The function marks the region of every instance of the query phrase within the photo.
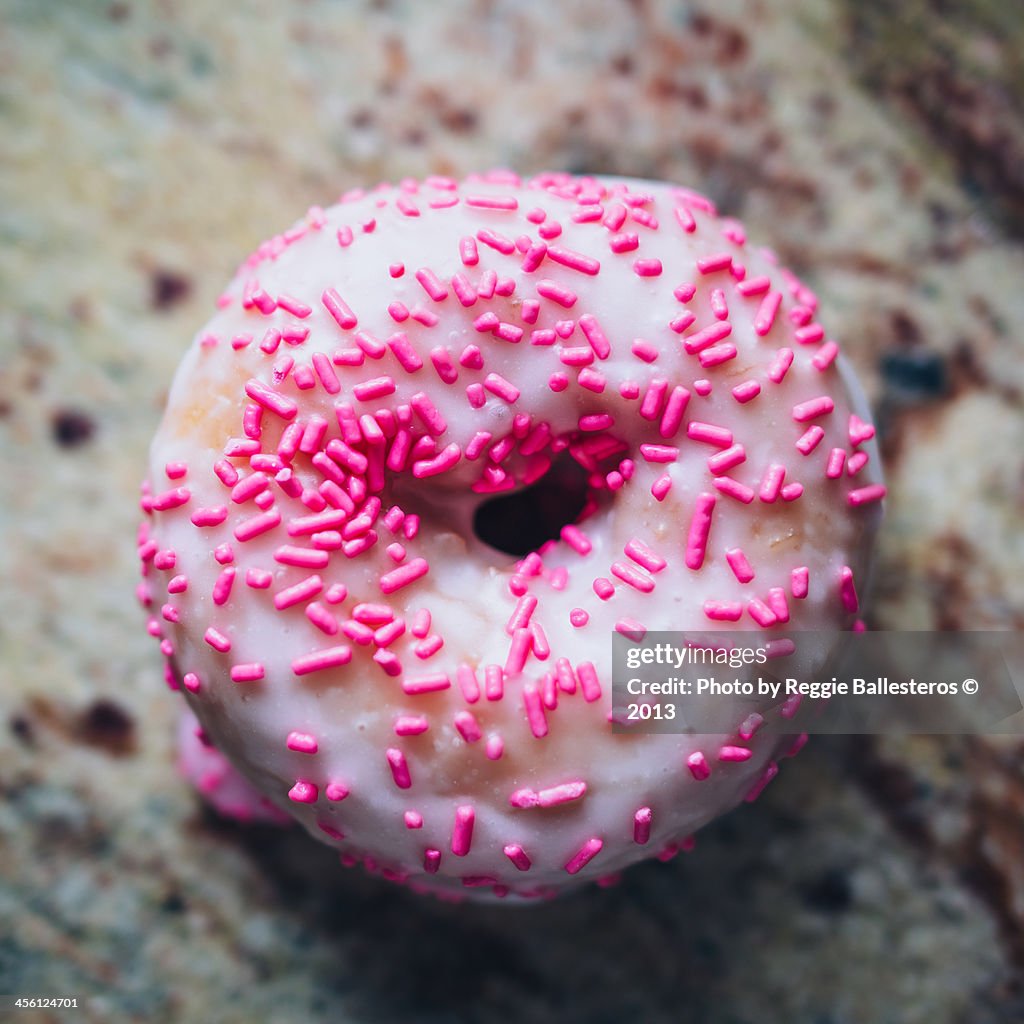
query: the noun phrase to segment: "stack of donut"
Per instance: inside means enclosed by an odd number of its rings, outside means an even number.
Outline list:
[[[353,862],[425,890],[480,896],[546,897],[582,880],[607,879],[638,858],[671,855],[703,823],[761,790],[794,744],[792,723],[771,708],[758,726],[719,735],[620,735],[611,724],[611,635],[712,627],[776,636],[782,628],[840,632],[852,626],[883,493],[865,405],[808,288],[696,192],[665,183],[546,174],[525,181],[503,171],[457,181],[438,177],[350,193],[263,244],[246,260],[183,360],[153,445],[139,543],[144,578],[140,590],[173,687],[181,689],[208,742],[264,797]]]

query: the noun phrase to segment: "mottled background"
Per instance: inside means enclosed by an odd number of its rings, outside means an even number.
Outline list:
[[[307,208],[361,182],[503,165],[658,176],[702,187],[820,291],[827,323],[864,374],[882,429],[892,496],[875,580],[872,625],[890,628],[1019,628],[1024,614],[1024,286],[1024,10],[1007,0],[702,0],[698,2],[543,0],[208,2],[201,0],[0,0],[0,993],[78,995],[85,1021],[539,1022],[879,1023],[1024,1021],[1024,791],[1020,740],[818,738],[757,803],[708,828],[685,858],[632,870],[618,890],[587,890],[542,908],[448,908],[338,867],[331,851],[289,831],[239,829],[208,814],[171,770],[176,709],[132,599],[136,486],[171,371],[239,256]]]

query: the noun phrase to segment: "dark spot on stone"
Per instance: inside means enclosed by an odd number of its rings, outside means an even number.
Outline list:
[[[163,311],[170,308],[187,297],[191,290],[191,281],[181,273],[165,269],[155,269],[151,275],[151,303],[155,309]]]
[[[849,747],[850,770],[853,776],[897,832],[907,840],[922,849],[932,850],[934,842],[929,825],[918,806],[921,787],[908,768],[903,765],[885,760],[879,755],[875,741],[870,737],[852,737]]]
[[[12,734],[24,745],[30,747],[35,746],[35,736],[32,724],[29,718],[21,714],[13,714],[9,720],[9,727]]]
[[[948,391],[949,383],[945,361],[940,354],[920,347],[908,350],[888,351],[880,359],[880,372],[891,398],[904,403],[918,403],[940,398]]]
[[[893,310],[890,315],[893,333],[896,341],[901,345],[910,346],[918,344],[921,340],[921,332],[916,322],[909,314],[902,310]]]
[[[373,125],[375,120],[373,111],[368,108],[359,108],[353,112],[350,118],[350,125],[354,128],[360,130],[364,130],[369,128]]]
[[[846,874],[836,867],[825,871],[818,877],[802,887],[802,896],[806,905],[812,909],[826,914],[837,914],[846,911],[852,903],[852,892]]]
[[[135,725],[133,718],[124,709],[108,698],[100,698],[92,703],[88,708],[77,717],[74,729],[75,733],[80,740],[88,745],[98,747],[115,756],[122,756],[133,752],[136,746]]]
[[[403,133],[402,139],[405,144],[415,147],[423,145],[426,139],[426,134],[422,127],[414,125],[407,128]]]
[[[632,74],[635,66],[634,60],[631,55],[627,53],[623,53],[615,56],[611,62],[611,67],[613,72],[619,75],[628,76]]]
[[[160,905],[161,912],[171,914],[179,914],[184,912],[187,906],[186,902],[180,894],[176,891],[171,891],[163,900]]]
[[[55,442],[62,447],[73,448],[88,442],[93,436],[95,432],[95,421],[88,415],[80,410],[57,410],[52,419],[52,435]]]
[[[455,134],[471,134],[476,128],[479,121],[479,115],[475,110],[465,107],[449,107],[442,110],[439,115],[440,122],[447,129]]]
[[[13,410],[13,405],[8,399],[0,399],[0,418],[5,418],[9,416]]]

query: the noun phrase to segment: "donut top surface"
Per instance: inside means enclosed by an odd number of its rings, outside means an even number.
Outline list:
[[[402,802],[416,791],[418,760],[429,761],[431,797],[450,801],[449,849],[466,857],[479,802],[515,808],[581,803],[619,770],[593,763],[604,746],[639,766],[644,758],[634,737],[610,734],[610,636],[711,626],[757,630],[847,628],[858,611],[857,585],[884,492],[864,400],[818,314],[815,295],[695,191],[654,182],[547,174],[525,181],[502,171],[458,181],[438,177],[350,193],[260,246],[243,264],[179,368],[153,448],[139,543],[145,578],[139,595],[155,610],[150,627],[205,726],[265,791],[289,776],[288,801],[313,806],[348,796],[356,769],[305,771],[332,743],[377,764],[408,831],[422,813]],[[597,834],[574,838],[565,871],[578,873],[605,843]],[[249,735],[277,736],[276,758],[246,757]],[[634,836],[637,793],[621,801]]]

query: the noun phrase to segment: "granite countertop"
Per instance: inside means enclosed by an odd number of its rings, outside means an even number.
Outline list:
[[[173,367],[240,255],[302,210],[359,183],[498,165],[595,171],[672,179],[702,188],[810,281],[868,387],[881,428],[891,493],[870,609],[876,628],[1019,629],[1024,618],[1024,249],[1024,15],[1010,3],[924,0],[725,0],[715,3],[353,0],[215,5],[195,0],[0,0],[0,127],[0,452],[0,993],[78,996],[78,1015],[17,1014],[11,1020],[454,1022],[756,1022],[985,1024],[1024,1019],[1024,744],[1017,738],[817,738],[760,800],[705,829],[691,854],[629,871],[623,884],[528,909],[449,907],[338,867],[333,853],[292,830],[236,827],[207,812],[172,769],[176,710],[133,598],[137,483]]]

